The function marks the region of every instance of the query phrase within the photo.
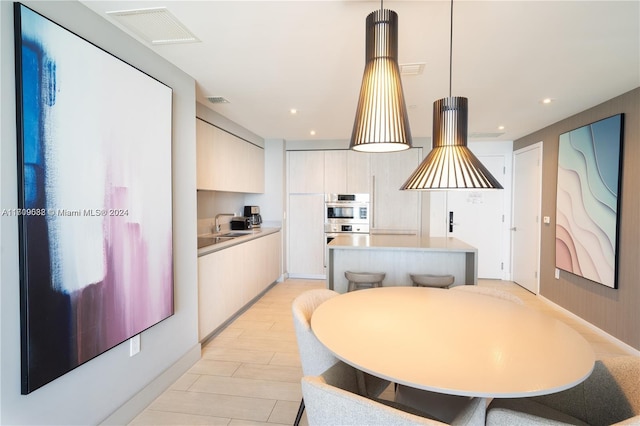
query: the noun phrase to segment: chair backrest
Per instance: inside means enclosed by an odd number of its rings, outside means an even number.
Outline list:
[[[342,362],[339,362],[320,376],[305,376],[302,380],[302,390],[307,412],[307,417],[310,425],[430,425],[444,425],[445,423],[427,417],[413,409],[391,401],[366,398],[357,394],[357,373],[354,368]],[[485,415],[485,401],[475,397],[470,403],[454,420],[451,424],[460,425],[484,425]]]
[[[523,300],[517,296],[509,292],[498,289],[487,287],[480,287],[476,285],[458,285],[460,286],[450,287],[450,290],[462,291],[471,292],[488,296],[493,297],[502,298],[500,299],[508,300],[521,305],[525,305],[524,304]]]
[[[535,400],[545,405],[570,415],[592,425],[610,425],[640,415],[640,357],[632,356],[620,356],[596,361],[593,371],[587,379],[572,389],[551,395],[536,397]]]
[[[324,345],[322,345],[318,340],[311,329],[310,320],[314,311],[320,304],[329,299],[338,295],[339,293],[326,289],[314,289],[304,292],[293,300],[292,307],[292,311],[296,336],[303,373],[306,376],[314,376],[320,374],[339,361]]]

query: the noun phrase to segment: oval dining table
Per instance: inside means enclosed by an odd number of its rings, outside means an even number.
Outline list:
[[[341,360],[361,370],[401,385],[452,395],[494,398],[525,397],[552,393],[573,387],[588,377],[593,369],[595,357],[590,345],[579,333],[557,320],[525,306],[506,300],[479,294],[432,288],[410,287],[382,287],[346,293],[327,300],[314,311],[311,321],[312,330],[320,341]]]

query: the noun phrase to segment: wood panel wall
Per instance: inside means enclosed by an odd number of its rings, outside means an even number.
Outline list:
[[[579,316],[634,348],[640,351],[640,87],[620,96],[533,133],[514,142],[514,151],[538,142],[543,141],[542,215],[552,217],[551,225],[541,225],[541,251],[540,294],[548,299]],[[555,226],[558,141],[560,134],[619,113],[624,113],[623,162],[619,242],[618,289],[613,289],[561,271],[559,280],[554,278],[555,264]]]

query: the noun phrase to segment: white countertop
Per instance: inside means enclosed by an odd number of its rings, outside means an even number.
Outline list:
[[[328,249],[396,249],[434,251],[467,252],[477,252],[477,249],[460,240],[450,237],[421,237],[416,235],[368,234],[345,234],[336,236],[328,245]]]
[[[382,287],[351,292],[330,299],[320,305],[312,315],[311,324],[315,336],[340,359],[362,370],[397,383],[421,389],[456,395],[487,397],[522,397],[549,394],[575,386],[590,375],[595,361],[593,350],[582,336],[564,324],[550,317],[513,302],[477,294],[440,289],[409,287]]]
[[[245,235],[233,238],[233,239],[204,247],[198,249],[198,257],[224,249],[239,244],[274,233],[278,232],[282,229],[278,227],[263,227],[259,228],[255,228],[250,230],[227,230],[216,233],[198,235],[198,238],[211,238],[226,235],[224,234],[240,232],[245,233]]]

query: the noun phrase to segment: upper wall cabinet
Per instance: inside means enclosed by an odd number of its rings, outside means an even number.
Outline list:
[[[288,157],[289,193],[370,193],[371,189],[370,166],[370,154],[346,150],[326,150],[324,151],[288,151]]]
[[[324,164],[324,188],[326,193],[370,193],[371,189],[370,180],[370,154],[348,150],[331,150],[325,151]]]
[[[235,136],[200,119],[196,119],[197,153],[197,189],[231,192],[256,193],[264,193],[264,186],[265,178],[264,149]]]
[[[290,194],[301,193],[324,193],[324,163],[325,153],[322,151],[289,151],[288,173],[289,191]]]

